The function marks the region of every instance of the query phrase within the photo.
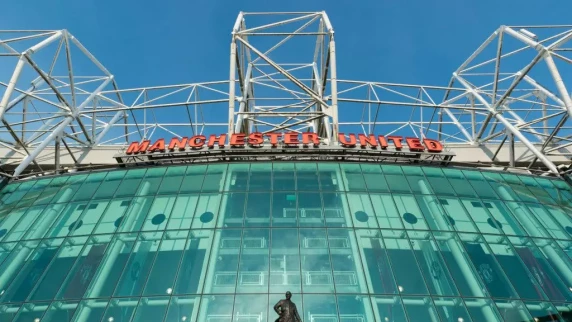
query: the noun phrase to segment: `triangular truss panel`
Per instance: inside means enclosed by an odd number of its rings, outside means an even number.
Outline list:
[[[323,140],[330,143],[336,135],[337,112],[336,97],[326,97],[325,92],[336,83],[334,32],[327,15],[323,12],[308,13],[268,14],[240,13],[233,28],[230,59],[230,89],[229,124],[228,133],[273,132],[301,132],[310,131],[318,133]]]

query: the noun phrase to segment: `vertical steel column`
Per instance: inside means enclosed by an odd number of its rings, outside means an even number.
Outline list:
[[[336,61],[335,42],[332,35],[329,45],[330,57],[330,75],[331,97],[332,103],[330,107],[328,107],[332,109],[330,114],[332,115],[332,125],[333,129],[332,134],[332,138],[329,144],[332,145],[337,141],[339,131],[338,110],[337,82],[337,70]]]
[[[231,43],[230,56],[229,94],[229,104],[228,127],[228,136],[230,137],[234,132],[234,123],[235,101],[235,95],[236,81],[235,77],[236,73],[236,47],[235,36],[233,33],[233,38]]]

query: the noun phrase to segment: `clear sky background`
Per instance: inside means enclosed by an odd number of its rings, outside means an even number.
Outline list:
[[[335,29],[338,58],[338,78],[431,85],[446,85],[452,73],[499,25],[546,24],[569,24],[572,1],[532,0],[478,0],[398,1],[376,0],[368,1],[326,0],[322,1],[306,0],[272,1],[268,0],[236,1],[195,0],[191,1],[93,0],[62,0],[42,1],[19,0],[3,1],[0,16],[0,29],[67,29],[81,41],[115,76],[121,88],[196,82],[228,79],[230,32],[239,11],[326,11]]]

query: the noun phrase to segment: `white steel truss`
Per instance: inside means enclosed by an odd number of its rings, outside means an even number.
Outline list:
[[[334,31],[325,11],[305,13],[240,13],[232,29],[229,80],[128,89],[119,89],[112,74],[68,31],[0,31],[0,70],[11,71],[4,76],[0,71],[0,131],[1,175],[8,177],[88,166],[87,157],[103,150],[124,151],[130,141],[209,134],[263,132],[317,132],[325,145],[336,145],[338,134],[356,133],[426,137],[444,141],[446,148],[464,146],[483,148],[491,164],[541,170],[554,174],[566,172],[559,164],[568,163],[572,145],[571,123],[572,101],[565,77],[572,65],[572,26],[501,26],[456,70],[448,86],[431,86],[343,80],[337,79]],[[530,156],[524,165],[514,153],[515,147],[525,149]],[[498,152],[508,150],[509,160],[501,160]],[[95,163],[107,164],[114,161],[105,159]]]

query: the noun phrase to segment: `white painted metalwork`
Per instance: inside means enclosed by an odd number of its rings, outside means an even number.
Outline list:
[[[8,71],[5,75],[0,72],[0,170],[5,177],[12,177],[87,167],[91,164],[109,164],[111,160],[97,160],[98,151],[112,149],[120,153],[130,142],[149,139],[228,133],[311,131],[319,134],[324,145],[336,145],[338,133],[369,133],[433,138],[443,141],[450,150],[465,146],[481,150],[478,162],[521,168],[526,171],[539,169],[553,175],[565,172],[572,152],[572,128],[569,120],[572,113],[572,100],[567,79],[572,62],[572,26],[501,26],[456,70],[447,86],[429,86],[362,81],[340,80],[337,75],[334,30],[325,12],[301,13],[242,13],[238,15],[231,34],[229,80],[127,89],[119,89],[113,75],[68,31],[0,31],[0,70]]]

